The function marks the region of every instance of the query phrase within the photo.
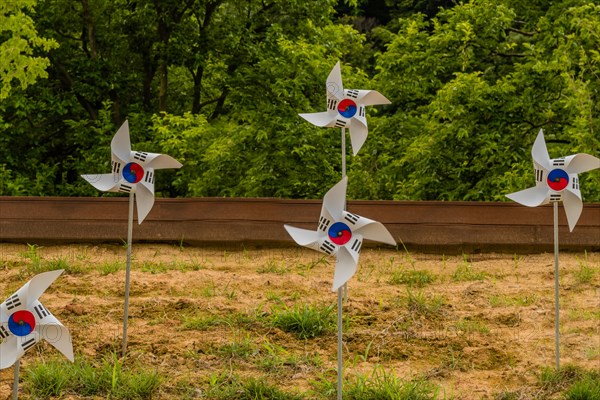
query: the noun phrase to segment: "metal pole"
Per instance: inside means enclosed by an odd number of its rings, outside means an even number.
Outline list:
[[[129,203],[128,226],[127,251],[126,273],[125,290],[124,318],[123,323],[123,333],[122,354],[123,358],[126,354],[127,339],[128,321],[129,296],[130,288],[131,255],[132,241],[133,217],[134,193],[130,191]]]
[[[559,370],[560,368],[560,318],[559,312],[560,310],[559,297],[559,250],[558,227],[558,202],[554,202],[554,245],[555,267],[555,342],[556,364],[556,369]]]
[[[338,311],[338,318],[337,322],[338,330],[338,355],[337,394],[337,400],[342,400],[343,378],[343,373],[342,336],[343,323],[342,319],[343,307],[343,290],[341,286],[338,290],[338,299],[337,303]]]
[[[17,400],[18,398],[19,379],[20,367],[20,359],[19,359],[15,362],[14,367],[14,379],[13,383],[12,400]]]
[[[338,338],[338,363],[337,386],[337,400],[342,400],[343,390],[343,353],[342,355],[343,347],[343,300],[348,298],[347,283],[345,283],[342,287],[338,288],[337,296],[338,320],[337,318]],[[346,139],[345,128],[341,127],[341,143],[342,165],[342,178],[346,177]],[[344,210],[346,210],[346,204],[344,204]]]

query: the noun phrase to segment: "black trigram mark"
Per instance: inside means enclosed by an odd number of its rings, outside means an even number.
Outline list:
[[[133,187],[125,184],[121,184],[119,188],[119,191],[123,192],[130,193]]]
[[[536,181],[538,182],[542,182],[543,180],[544,171],[540,169],[536,169],[535,171],[536,177]]]
[[[329,98],[327,102],[327,108],[330,110],[336,110],[337,106],[337,99],[333,99]]]
[[[550,197],[550,202],[556,202],[561,201],[562,195],[563,194],[551,194]]]
[[[565,164],[565,159],[563,158],[558,158],[553,160],[553,166],[564,166]]]
[[[361,117],[365,117],[365,108],[364,106],[360,106],[359,109],[359,116]]]
[[[346,95],[349,97],[356,99],[358,97],[359,93],[359,91],[355,89],[351,89],[353,90],[348,90]]]
[[[330,255],[334,252],[335,248],[335,244],[326,240],[321,244],[320,249],[322,251],[329,255]]]
[[[577,190],[579,190],[580,186],[579,188],[579,183],[578,178],[574,177],[572,180],[572,189]]]
[[[358,253],[360,253],[362,242],[361,240],[355,239],[355,240],[351,247],[352,250]]]
[[[148,153],[142,152],[136,152],[134,155],[134,159],[144,162],[145,162],[148,155]]]
[[[341,128],[346,126],[346,122],[342,120],[336,119],[335,127],[339,127]]]
[[[112,161],[112,172],[116,174],[118,174],[120,173],[121,163],[119,162]]]
[[[5,326],[1,325],[0,328],[0,340],[2,340],[10,336],[10,334],[6,328]]]
[[[147,171],[145,177],[145,182],[148,183],[154,183],[154,173],[149,171]]]
[[[16,294],[15,294],[6,300],[6,306],[8,310],[11,310],[22,305],[21,301],[18,295]]]
[[[36,342],[35,336],[26,341],[21,344],[22,347],[24,351],[26,351],[33,346]]]
[[[40,305],[35,306],[34,309],[40,320],[50,315],[50,313],[43,305],[39,304]]]
[[[356,224],[360,217],[354,214],[348,213],[346,213],[344,217],[348,222],[354,225],[355,224]]]
[[[319,219],[319,223],[318,230],[322,231],[326,231],[329,226],[331,223],[332,222],[323,216]]]

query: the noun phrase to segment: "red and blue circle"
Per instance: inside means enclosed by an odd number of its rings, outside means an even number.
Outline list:
[[[123,170],[123,176],[126,181],[130,183],[137,183],[143,178],[144,174],[144,170],[142,166],[133,162],[129,162],[131,163],[126,164]]]
[[[338,245],[343,245],[349,242],[352,236],[352,232],[350,228],[344,223],[340,222],[335,222],[337,223],[332,224],[328,231],[328,235],[332,242]]]
[[[14,313],[9,317],[8,322],[8,327],[10,331],[15,335],[20,337],[29,335],[34,329],[36,323],[34,315],[30,312],[26,310],[22,310]]]
[[[547,179],[547,183],[550,188],[555,191],[562,191],[568,186],[569,182],[569,176],[567,172],[561,169],[553,169],[548,175]]]
[[[351,118],[356,114],[357,110],[358,109],[356,104],[353,100],[349,99],[344,99],[339,103],[337,107],[338,111],[343,117],[347,118]]]

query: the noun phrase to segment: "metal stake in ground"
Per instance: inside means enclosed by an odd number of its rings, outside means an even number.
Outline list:
[[[123,358],[126,354],[128,325],[128,314],[129,304],[130,284],[131,258],[132,240],[133,218],[134,193],[132,191],[129,196],[128,230],[127,243],[126,277],[125,284],[124,318],[123,323],[123,331],[122,354]]]
[[[555,268],[555,346],[556,368],[558,371],[560,368],[560,317],[559,310],[560,312],[559,295],[559,251],[558,228],[558,202],[553,202],[554,240],[554,246]]]
[[[20,363],[20,359],[15,362],[14,367],[14,378],[12,392],[12,400],[17,400],[18,398],[19,381]]]

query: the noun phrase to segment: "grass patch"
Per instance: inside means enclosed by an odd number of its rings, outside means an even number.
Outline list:
[[[289,272],[289,268],[286,267],[283,262],[279,263],[274,259],[269,260],[263,265],[256,270],[260,274],[270,273],[279,275],[283,275]]]
[[[114,262],[105,262],[100,265],[98,269],[100,275],[105,276],[118,272],[121,268],[121,262],[117,261],[112,261]]]
[[[201,331],[209,329],[211,327],[219,325],[221,322],[217,316],[211,315],[203,316],[188,316],[184,317],[182,324],[182,328],[185,330],[196,330]]]
[[[297,305],[292,308],[288,307],[284,304],[272,307],[272,312],[271,321],[272,325],[281,329],[286,332],[292,333],[301,339],[308,339],[316,337],[335,330],[336,322],[334,310],[335,305],[326,306],[310,305]]]
[[[590,266],[587,257],[587,251],[586,251],[582,260],[577,257],[578,262],[579,266],[579,270],[574,271],[573,274],[576,283],[581,285],[588,284],[592,283],[597,273],[597,269],[592,266]]]
[[[438,386],[424,379],[408,380],[404,380],[398,377],[392,372],[387,372],[382,368],[376,367],[372,373],[368,374],[359,374],[345,381],[343,391],[344,395],[344,399],[351,400],[429,400],[438,399],[440,391]],[[336,392],[335,380],[327,379],[323,379],[319,382],[315,383],[316,391],[332,399]]]
[[[487,299],[492,307],[515,306],[528,306],[532,305],[538,301],[538,295],[531,293],[533,294],[526,294],[514,296],[498,295],[492,295]]]
[[[401,269],[393,272],[390,279],[390,283],[395,284],[404,284],[410,287],[416,287],[421,288],[435,281],[435,276],[430,272],[426,270],[409,270]]]
[[[158,372],[139,367],[133,370],[125,370],[115,354],[111,357],[106,357],[100,365],[96,365],[80,356],[76,358],[76,363],[70,363],[64,360],[51,360],[37,364],[25,370],[23,379],[26,391],[35,398],[46,399],[70,393],[86,396],[100,396],[113,399],[151,399],[159,387],[162,380]]]
[[[247,380],[242,380],[238,375],[231,376],[224,374],[217,374],[210,377],[208,383],[208,388],[206,394],[206,398],[217,400],[301,400],[304,398],[301,394],[287,392],[282,390],[277,387],[266,382],[262,379],[251,378]]]
[[[491,331],[484,321],[465,318],[461,319],[454,324],[455,329],[458,331],[468,335],[475,333],[487,334]]]
[[[451,277],[454,282],[477,281],[485,280],[487,276],[486,272],[480,271],[475,271],[465,254],[462,259],[464,260],[463,264],[459,265],[452,275]]]
[[[257,354],[257,351],[255,347],[254,342],[250,335],[246,335],[244,338],[240,339],[236,338],[231,342],[221,346],[215,350],[215,354],[219,355],[219,356],[231,359],[234,358],[242,359],[246,359],[253,355]]]
[[[274,373],[279,374],[283,368],[287,368],[295,370],[301,369],[314,368],[322,365],[322,361],[318,355],[310,356],[305,355],[303,356],[292,354],[286,350],[284,348],[273,343],[266,342],[262,345],[261,352],[261,357],[258,359],[257,364],[262,371],[269,373]]]
[[[407,290],[406,305],[408,309],[411,313],[423,316],[430,317],[440,316],[443,310],[443,306],[445,305],[445,301],[443,297],[438,295],[427,295],[424,291],[420,290],[415,292],[409,289]]]

